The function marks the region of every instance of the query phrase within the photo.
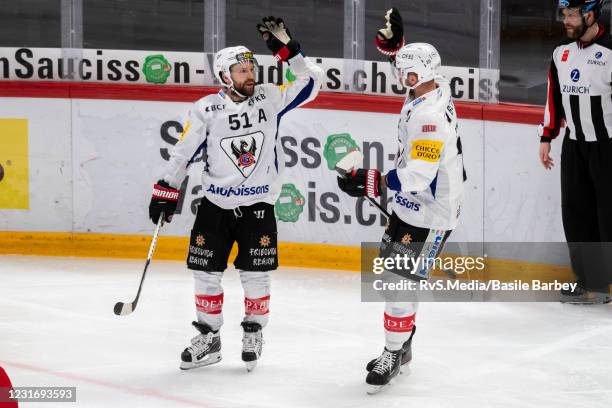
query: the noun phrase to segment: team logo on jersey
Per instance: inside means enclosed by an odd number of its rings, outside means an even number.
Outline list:
[[[566,62],[568,59],[570,52],[570,50],[566,50],[568,49],[564,50],[563,54],[562,55],[561,62]]]
[[[255,162],[254,156],[257,149],[256,143],[254,138],[251,138],[250,144],[244,140],[240,140],[240,146],[237,146],[234,141],[231,144],[232,152],[238,160],[238,164],[244,167],[248,167],[254,164]]]
[[[412,236],[409,234],[405,234],[402,238],[401,240],[402,244],[407,245],[411,243],[412,241]]]
[[[598,51],[597,53],[596,51],[595,57],[596,59],[600,59],[603,55],[604,54],[600,51]]]
[[[578,82],[580,79],[580,71],[577,69],[571,70],[570,77],[573,82]]]
[[[260,154],[264,136],[262,132],[254,132],[254,133],[226,138],[222,139],[220,143],[222,149],[226,155],[232,162],[238,171],[245,177],[250,176],[256,166]]]

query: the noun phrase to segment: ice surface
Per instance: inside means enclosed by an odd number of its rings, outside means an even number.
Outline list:
[[[225,273],[225,324],[222,330],[223,360],[216,365],[185,372],[179,370],[179,354],[195,333],[189,322],[194,318],[192,278],[181,262],[153,261],[136,312],[123,318],[112,314],[115,302],[133,300],[144,261],[10,256],[0,256],[0,365],[6,369],[15,386],[76,386],[77,404],[27,403],[24,407],[185,407],[468,407],[610,407],[612,403],[612,306],[589,307],[543,303],[422,303],[419,309],[411,374],[400,376],[390,388],[375,396],[365,395],[365,363],[383,350],[382,304],[360,302],[359,274],[346,272],[284,268],[274,272],[271,303],[271,320],[264,332],[264,355],[254,372],[248,374],[240,358],[243,299],[239,278],[233,269]]]

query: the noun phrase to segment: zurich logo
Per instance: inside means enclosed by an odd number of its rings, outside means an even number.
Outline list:
[[[604,54],[600,51],[596,53],[595,56],[596,59],[600,59],[603,55]]]
[[[560,0],[559,3],[559,7],[565,8],[570,6],[568,5],[570,4],[568,0]]]
[[[573,82],[578,82],[580,78],[580,71],[577,69],[575,69],[571,71],[570,77]]]

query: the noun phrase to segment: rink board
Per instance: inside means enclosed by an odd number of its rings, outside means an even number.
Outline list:
[[[0,118],[22,118],[27,120],[29,144],[29,210],[0,209],[3,253],[38,253],[68,253],[58,249],[58,236],[48,233],[64,233],[73,237],[99,236],[105,238],[90,245],[106,248],[102,255],[83,252],[85,256],[132,257],[121,236],[134,236],[146,241],[153,227],[147,217],[152,183],[162,174],[168,152],[182,131],[185,116],[191,104],[186,102],[20,97],[2,97],[0,101]],[[365,166],[375,166],[386,171],[392,168],[395,151],[398,115],[373,104],[369,113],[363,105],[353,109],[328,103],[321,109],[315,104],[315,109],[297,109],[284,116],[278,135],[283,144],[286,169],[283,182],[292,184],[304,199],[296,221],[279,223],[280,238],[286,247],[284,264],[324,267],[351,269],[350,255],[345,263],[342,257],[357,250],[362,241],[376,241],[381,237],[386,219],[365,200],[357,200],[339,192],[334,172],[328,168],[323,152],[328,136],[348,133],[365,152]],[[455,241],[480,242],[559,242],[564,240],[560,212],[559,168],[546,173],[537,161],[538,142],[535,125],[475,119],[468,109],[460,107],[460,131],[468,177],[460,224],[450,238]],[[162,231],[164,237],[188,237],[201,192],[200,181],[202,162],[196,161],[182,187],[184,196],[174,221]],[[57,249],[28,249],[23,240],[10,232],[29,233]],[[567,266],[566,257],[545,257],[526,261]],[[553,157],[559,158],[560,144],[553,144]],[[183,247],[178,252],[172,259],[183,259]],[[332,247],[331,255],[321,248]],[[329,93],[320,98],[330,100]]]

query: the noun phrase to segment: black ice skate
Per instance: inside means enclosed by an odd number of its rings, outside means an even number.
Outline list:
[[[219,362],[221,359],[221,344],[219,331],[214,331],[207,324],[196,322],[191,322],[200,333],[191,340],[191,346],[186,348],[181,355],[181,362],[180,369],[186,370],[209,365]]]
[[[255,367],[259,358],[261,357],[263,343],[262,328],[259,323],[251,322],[242,322],[241,324],[244,330],[243,337],[242,359],[245,363],[248,372],[251,372]]]
[[[579,282],[574,290],[560,290],[561,297],[560,302],[563,303],[579,305],[583,305],[606,304],[611,302],[612,300],[609,293],[609,288],[605,288],[600,291],[589,291],[583,287]]]
[[[416,331],[416,325],[413,329],[409,339],[403,344],[402,348],[401,361],[401,365],[403,366],[408,363],[412,360],[412,352],[411,348],[412,340]],[[380,356],[377,358],[372,360],[367,364],[366,369],[369,373],[372,370],[377,362],[382,356]],[[400,374],[403,374],[403,371],[401,370]]]
[[[368,394],[375,394],[381,390],[384,386],[389,384],[392,379],[398,375],[400,371],[402,350],[390,351],[385,348],[381,356],[377,358],[373,368],[367,375],[366,382],[368,385]]]

